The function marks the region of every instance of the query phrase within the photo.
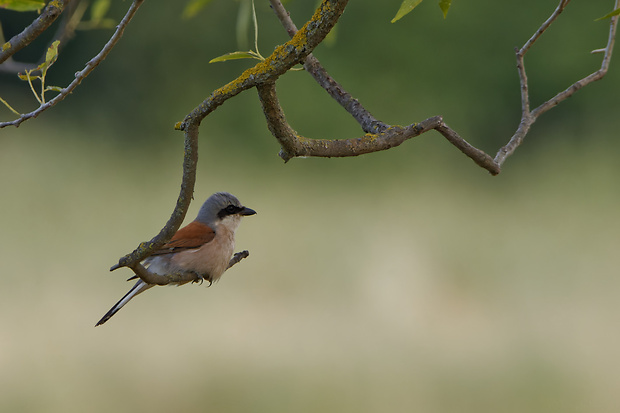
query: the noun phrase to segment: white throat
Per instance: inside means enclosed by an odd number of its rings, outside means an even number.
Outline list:
[[[218,228],[223,227],[230,232],[234,234],[236,231],[240,223],[242,217],[240,215],[234,214],[236,215],[229,215],[220,220],[215,229],[216,233],[218,229]]]

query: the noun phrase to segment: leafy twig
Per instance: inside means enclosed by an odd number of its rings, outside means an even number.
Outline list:
[[[29,119],[34,118],[46,110],[55,105],[69,95],[107,56],[123,35],[125,29],[143,2],[145,0],[134,0],[123,18],[117,27],[115,32],[97,55],[88,62],[83,70],[79,71],[75,75],[75,79],[66,87],[59,90],[59,94],[49,101],[41,105],[35,110],[26,114],[22,114],[17,120],[5,122],[0,122],[0,128],[8,126],[13,126],[17,127],[23,122]]]
[[[52,90],[60,92],[63,89],[53,86],[46,86],[46,78],[48,69],[56,62],[58,54],[58,47],[60,42],[56,39],[46,52],[45,61],[35,68],[25,70],[25,74],[19,74],[20,79],[25,80],[29,83],[30,88],[40,105],[45,104],[45,92]],[[41,90],[40,95],[36,92],[32,83],[32,79],[38,79],[41,84]],[[40,75],[33,75],[32,72],[40,72]]]

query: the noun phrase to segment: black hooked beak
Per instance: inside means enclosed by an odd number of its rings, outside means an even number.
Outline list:
[[[255,212],[253,209],[245,207],[243,207],[238,213],[243,216],[248,216],[256,214],[256,210]]]

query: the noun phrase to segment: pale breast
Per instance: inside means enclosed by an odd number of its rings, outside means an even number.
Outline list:
[[[210,281],[217,281],[226,270],[233,254],[235,245],[234,240],[234,233],[229,231],[225,227],[220,227],[216,232],[215,238],[201,247],[197,249],[183,251],[175,254],[171,259],[174,266],[184,270],[189,270],[197,273]]]

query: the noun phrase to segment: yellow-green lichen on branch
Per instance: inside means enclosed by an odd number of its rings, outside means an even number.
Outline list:
[[[331,29],[344,9],[348,0],[324,0],[311,19],[286,43],[275,48],[269,57],[243,72],[237,78],[216,90],[186,117],[184,121],[199,122],[211,112],[229,98],[258,85],[276,81],[278,77],[285,73],[297,64],[302,62],[307,56],[324,38]]]

